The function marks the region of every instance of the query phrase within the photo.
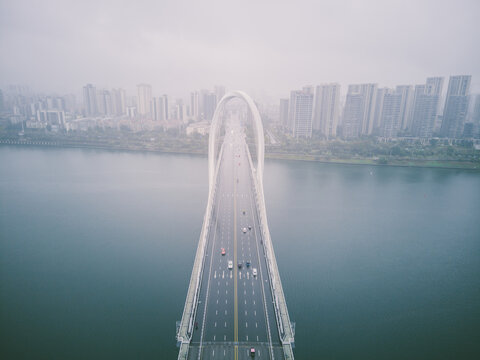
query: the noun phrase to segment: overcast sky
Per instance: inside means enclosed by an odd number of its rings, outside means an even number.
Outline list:
[[[27,84],[35,91],[54,91],[60,94],[69,92],[80,93],[83,84],[92,83],[99,88],[123,87],[133,96],[136,84],[144,82],[152,84],[154,96],[166,93],[175,96],[185,96],[192,90],[223,84],[229,89],[243,89],[258,97],[287,97],[289,90],[308,84],[339,82],[344,86],[350,83],[375,82],[382,86],[422,83],[427,76],[446,76],[457,74],[472,74],[473,91],[480,92],[480,0],[367,0],[363,1],[345,0],[316,1],[294,0],[287,1],[237,0],[135,0],[127,1],[75,0],[0,0],[0,88],[10,84]]]

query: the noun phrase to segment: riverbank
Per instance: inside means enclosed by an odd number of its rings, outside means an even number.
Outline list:
[[[480,171],[480,163],[476,162],[453,160],[429,159],[395,159],[397,158],[381,159],[355,158],[335,158],[331,157],[327,158],[316,155],[301,154],[271,153],[266,153],[265,157],[270,159],[317,162],[352,165],[388,166],[403,167],[443,168],[448,169],[464,169],[476,171]]]
[[[356,158],[345,158],[325,157],[318,155],[283,153],[272,153],[267,151],[265,155],[266,159],[319,162],[324,163],[351,165],[387,166],[404,167],[442,168],[449,169],[460,169],[476,171],[480,171],[480,163],[476,162],[468,161],[437,159],[409,159],[392,157],[379,159],[354,157]],[[207,151],[202,149],[168,148],[155,147],[142,145],[134,145],[124,146],[107,144],[87,143],[72,143],[56,141],[30,141],[11,139],[0,139],[0,145],[20,146],[72,148],[80,148],[112,151],[142,152],[184,154],[202,156],[207,156]]]

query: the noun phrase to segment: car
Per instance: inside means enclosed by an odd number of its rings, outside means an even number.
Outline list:
[[[238,264],[238,268],[242,268],[242,262],[238,262],[237,266]]]
[[[229,260],[228,263],[228,269],[232,269],[233,267],[233,261]]]
[[[243,215],[247,214],[246,213],[244,209],[243,211]]]
[[[225,255],[226,253],[225,249],[223,248],[221,248],[221,255]]]
[[[253,357],[255,356],[255,348],[251,348],[250,351],[250,356]]]
[[[246,261],[246,266],[249,267],[251,263],[250,261]]]
[[[245,233],[247,232],[247,228],[244,227],[242,230],[244,234]]]
[[[249,225],[248,228],[250,230],[253,228]]]
[[[253,276],[257,276],[257,269],[255,268],[254,267],[252,271],[253,275]]]

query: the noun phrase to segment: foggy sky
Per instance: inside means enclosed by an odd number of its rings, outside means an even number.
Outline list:
[[[381,86],[422,83],[427,76],[445,76],[471,73],[473,91],[480,92],[480,0],[405,0],[333,1],[189,0],[106,1],[94,0],[0,0],[0,88],[10,84],[27,84],[37,91],[71,92],[79,93],[83,84],[92,83],[99,88],[123,87],[133,96],[136,84],[144,82],[152,84],[154,96],[166,93],[176,96],[186,96],[189,91],[224,84],[229,89],[243,89],[259,97],[269,96],[273,98],[288,95],[289,90],[308,84],[339,82],[344,86],[350,83],[377,82]]]

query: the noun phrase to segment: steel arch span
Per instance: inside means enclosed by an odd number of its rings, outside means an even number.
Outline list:
[[[262,121],[258,110],[254,102],[249,95],[242,91],[236,91],[228,92],[219,102],[213,116],[209,136],[208,164],[209,172],[209,189],[211,193],[214,182],[215,170],[218,162],[216,144],[217,137],[222,124],[220,116],[224,109],[226,104],[231,100],[236,98],[244,100],[252,114],[256,141],[257,161],[256,175],[259,182],[263,187],[264,151],[265,153],[264,135]]]

